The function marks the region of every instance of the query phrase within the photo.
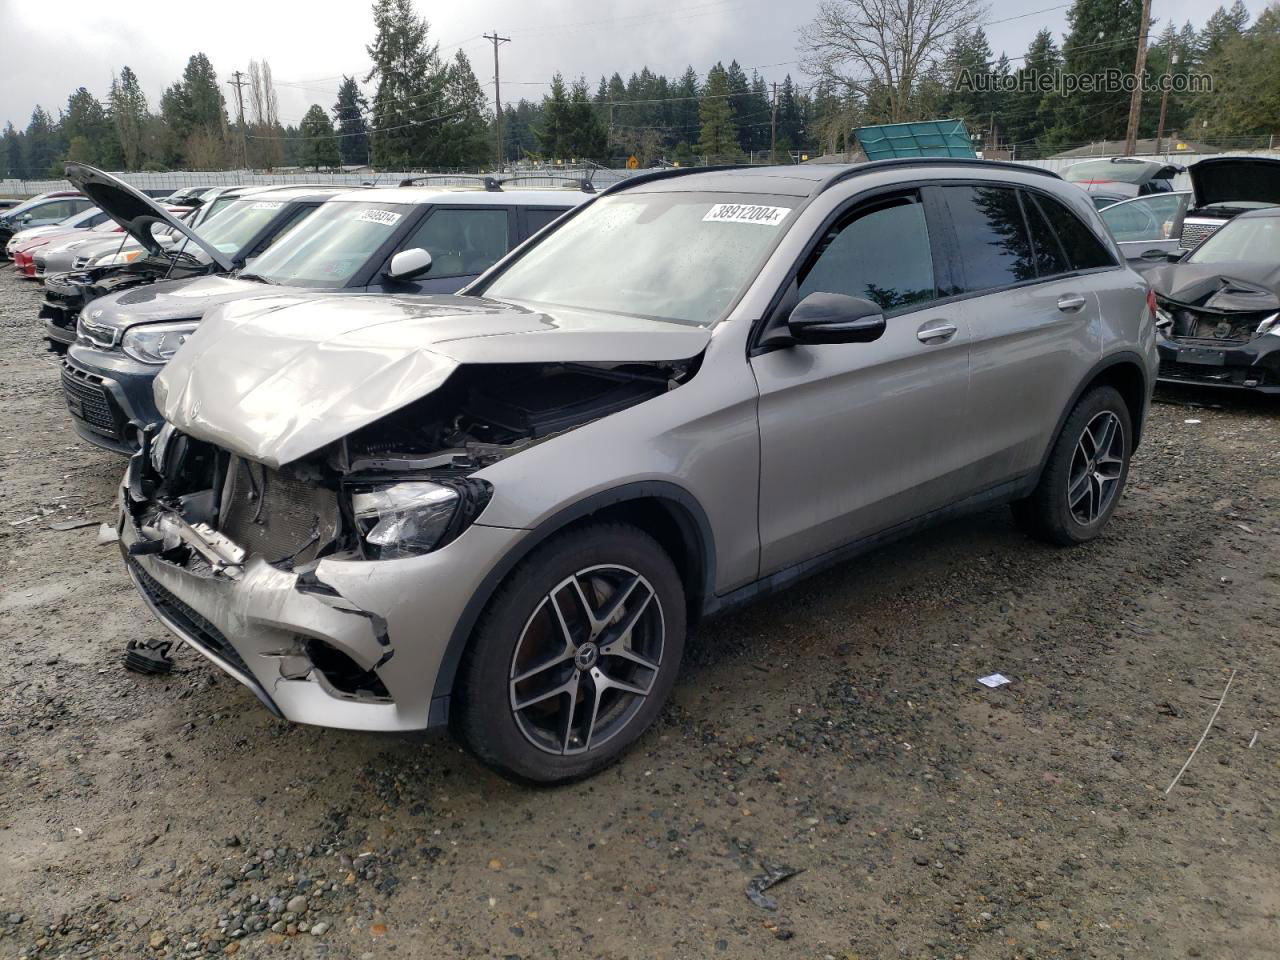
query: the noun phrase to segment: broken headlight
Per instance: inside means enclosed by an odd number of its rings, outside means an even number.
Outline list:
[[[1267,334],[1275,336],[1280,336],[1280,311],[1264,319],[1255,331],[1256,335],[1263,335]]]
[[[126,331],[122,341],[122,349],[131,357],[144,363],[155,364],[165,364],[177,351],[198,325],[198,321],[180,321],[178,322],[147,324],[133,327]]]
[[[405,480],[378,485],[358,485],[350,487],[350,501],[353,518],[367,554],[372,559],[395,559],[427,553],[456,537],[479,513],[488,501],[490,488],[485,482],[473,480],[443,483],[421,480]]]

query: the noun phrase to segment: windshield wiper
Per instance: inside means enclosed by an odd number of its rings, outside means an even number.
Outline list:
[[[278,282],[260,274],[250,272],[248,273],[241,273],[237,275],[238,279],[242,279],[259,282],[271,285],[279,285]]]

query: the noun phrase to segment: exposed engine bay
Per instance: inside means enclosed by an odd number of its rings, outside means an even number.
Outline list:
[[[1170,337],[1224,345],[1246,342],[1256,335],[1265,333],[1280,308],[1280,300],[1275,291],[1261,284],[1229,276],[1210,274],[1184,284],[1167,294],[1157,293],[1157,321]]]
[[[537,444],[675,389],[695,373],[698,359],[660,363],[463,365],[436,391],[307,456],[274,469],[178,432],[168,425],[147,437],[128,474],[130,509],[144,536],[133,550],[157,554],[194,572],[235,577],[253,555],[283,569],[300,570],[326,556],[388,560],[436,549],[456,538],[482,512],[492,493],[490,485],[470,474]]]

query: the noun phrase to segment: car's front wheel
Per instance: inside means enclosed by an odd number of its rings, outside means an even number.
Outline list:
[[[655,719],[672,687],[682,658],[685,634],[685,595],[675,564],[657,542],[638,529],[622,524],[599,524],[575,529],[538,548],[515,568],[494,597],[478,625],[461,668],[453,714],[454,729],[478,758],[506,775],[539,783],[565,782],[594,773],[617,758]]]
[[[1119,392],[1112,387],[1100,386],[1090,390],[1079,400],[1064,424],[1051,452],[1038,485],[1028,498],[1013,504],[1014,518],[1024,530],[1039,539],[1061,545],[1079,544],[1097,537],[1113,513],[1126,483],[1132,449],[1132,425],[1128,408]]]

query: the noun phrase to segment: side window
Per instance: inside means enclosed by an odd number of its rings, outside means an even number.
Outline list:
[[[1116,265],[1114,257],[1106,247],[1080,219],[1058,200],[1045,196],[1037,196],[1035,200],[1060,240],[1074,270],[1085,270]]]
[[[569,208],[526,208],[527,235],[532,235],[561,216]]]
[[[35,207],[31,212],[32,220],[53,221],[64,219],[74,212],[70,201],[64,200],[59,200]]]
[[[1029,192],[1022,191],[1023,208],[1030,231],[1038,275],[1042,278],[1070,273],[1073,269],[1054,232],[1035,203],[1033,197]]]
[[[815,292],[837,293],[869,299],[888,312],[931,300],[936,298],[933,264],[924,210],[917,195],[895,197],[857,210],[830,228],[798,277],[798,295],[801,299]]]
[[[941,189],[954,226],[963,273],[963,290],[973,292],[1002,287],[1037,277],[1032,246],[1015,188],[972,186],[948,186]]]
[[[509,248],[508,213],[505,208],[435,209],[401,249],[424,248],[432,255],[431,277],[441,277],[479,274],[503,256]]]
[[[68,215],[72,213],[78,213],[86,210],[91,206],[91,202],[86,198],[81,198],[73,201],[72,208]]]
[[[1152,241],[1168,240],[1180,235],[1180,220],[1185,211],[1186,196],[1166,194],[1145,197],[1114,205],[1101,213],[1103,220],[1117,242]]]

